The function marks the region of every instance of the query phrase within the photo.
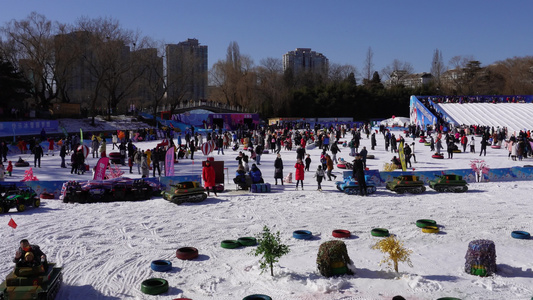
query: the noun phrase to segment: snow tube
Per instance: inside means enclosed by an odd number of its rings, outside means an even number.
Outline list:
[[[426,142],[425,141],[424,146],[431,146],[431,142]]]
[[[496,149],[501,149],[501,146],[499,145],[492,145],[491,148]]]
[[[25,161],[20,161],[22,162],[17,161],[15,164],[16,167],[25,167],[29,166],[29,162]]]
[[[438,300],[461,300],[460,298],[450,297],[442,297],[440,298],[436,299]]]
[[[516,239],[530,239],[530,233],[523,231],[513,231],[511,234],[512,237]]]
[[[310,231],[306,230],[297,230],[293,232],[293,237],[297,239],[300,239],[307,240],[312,238],[312,234]]]
[[[167,292],[169,287],[168,282],[169,281],[159,278],[149,278],[151,279],[144,280],[141,284],[141,291],[146,294],[152,295],[156,295]]]
[[[372,236],[381,237],[388,237],[390,234],[388,230],[383,228],[375,228],[371,230],[371,234]]]
[[[427,226],[422,228],[422,232],[427,233],[437,233],[439,232],[439,228],[436,226]]]
[[[337,229],[332,231],[332,236],[338,238],[349,238],[351,234],[348,230]]]
[[[442,154],[436,154],[432,155],[432,158],[437,159],[443,159],[444,157],[444,155]]]
[[[426,142],[425,138],[420,138],[419,143],[425,143]]]
[[[177,249],[176,256],[178,259],[185,260],[190,260],[194,259],[198,257],[198,249],[197,249],[193,247],[184,247]]]
[[[337,163],[337,168],[342,169],[346,169],[346,165],[344,164],[339,163],[338,165]]]
[[[423,228],[427,226],[435,226],[437,225],[436,221],[429,219],[420,219],[416,221],[416,226],[420,228]]]
[[[239,237],[237,241],[243,246],[254,246],[258,243],[257,242],[256,238],[252,237],[241,237],[240,239]]]
[[[451,152],[455,153],[462,153],[462,151],[458,149],[456,149]]]
[[[151,262],[151,269],[158,272],[164,272],[168,271],[172,269],[172,264],[170,261],[166,260],[155,260]]]
[[[176,299],[172,299],[175,300],[193,300],[189,298],[174,298]]]
[[[366,159],[367,158],[368,159],[375,159],[375,156],[373,154],[367,155]]]
[[[232,249],[240,247],[241,245],[238,241],[234,240],[223,240],[221,243],[221,247],[227,249]]]
[[[40,194],[40,198],[43,199],[53,199],[55,198],[54,194],[45,192],[44,192]]]
[[[249,295],[242,299],[244,300],[272,300],[272,298],[266,295],[260,294],[255,294],[253,295]]]

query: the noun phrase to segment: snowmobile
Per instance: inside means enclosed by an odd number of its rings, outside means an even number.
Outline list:
[[[178,205],[186,202],[190,202],[195,203],[204,201],[207,197],[205,190],[198,181],[189,181],[187,182],[182,182],[174,185],[170,185],[170,190],[161,192],[163,198]]]
[[[338,190],[351,195],[359,195],[360,190],[359,188],[359,184],[356,178],[354,178],[350,176],[348,176],[342,181],[338,181],[335,183]],[[366,185],[367,186],[366,193],[367,195],[372,194],[376,192],[376,187],[375,183],[371,180],[371,176],[367,175],[365,175],[365,179]]]
[[[386,188],[399,194],[408,193],[414,194],[418,194],[423,193],[426,189],[423,181],[419,180],[419,176],[409,175],[401,175],[393,179],[393,180],[386,183]]]
[[[30,188],[24,187],[13,189],[7,191],[1,196],[0,201],[0,213],[6,213],[12,208],[16,208],[19,213],[25,211],[28,206],[32,206],[36,208],[40,206],[40,199],[34,191]]]
[[[41,265],[33,267],[15,267],[14,271],[10,272],[7,276],[5,281],[0,284],[0,300],[6,300],[31,299],[43,300],[54,299],[60,288],[62,281],[62,268],[58,267],[53,263],[49,263],[46,270]]]
[[[467,181],[463,180],[462,176],[454,174],[446,174],[444,175],[436,176],[436,179],[430,181],[429,184],[430,187],[438,192],[452,192],[459,193],[468,191]]]

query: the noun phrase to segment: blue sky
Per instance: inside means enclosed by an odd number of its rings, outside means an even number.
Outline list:
[[[34,11],[46,16],[49,20],[72,24],[80,17],[110,17],[119,21],[123,28],[140,31],[144,35],[169,43],[177,43],[188,38],[197,38],[201,44],[209,46],[209,68],[218,60],[225,59],[226,50],[231,41],[239,43],[241,53],[249,55],[258,65],[261,59],[269,57],[281,58],[283,54],[296,48],[310,48],[325,55],[333,63],[354,65],[358,70],[362,71],[369,46],[374,53],[374,69],[379,71],[395,59],[412,64],[416,72],[429,71],[435,49],[440,49],[446,64],[454,55],[472,56],[484,66],[500,60],[531,55],[533,51],[533,26],[532,21],[533,1],[480,1],[476,0],[456,1],[425,1],[405,0],[401,1],[311,0],[262,1],[200,0],[191,1],[163,0],[62,0],[33,1],[23,0],[1,0],[0,26],[13,19],[22,20]]]

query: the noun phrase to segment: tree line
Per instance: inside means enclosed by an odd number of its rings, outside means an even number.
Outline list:
[[[178,76],[167,76],[164,68],[193,69],[197,63],[196,57],[190,53],[179,53],[181,58],[179,66],[165,64],[166,46],[163,41],[156,41],[138,32],[122,28],[118,21],[107,18],[80,18],[73,25],[54,22],[37,13],[31,13],[26,19],[10,21],[0,27],[0,102],[4,110],[14,104],[29,103],[25,108],[46,110],[55,102],[80,103],[93,118],[98,111],[105,111],[108,115],[122,113],[132,107],[148,109],[155,114],[159,106],[166,105],[173,112],[181,103],[191,100],[191,86],[201,75],[196,68],[194,72],[183,72]],[[472,95],[533,94],[533,57],[514,57],[485,66],[472,57],[455,56],[445,65],[440,50],[436,49],[430,66],[431,82],[414,87],[406,86],[398,74],[404,76],[414,73],[411,64],[397,59],[380,71],[373,69],[373,51],[369,47],[361,73],[355,66],[330,63],[327,73],[306,72],[295,74],[292,69],[283,70],[281,58],[264,58],[256,65],[249,55],[241,54],[238,42],[229,42],[225,59],[214,62],[208,73],[209,85],[208,100],[239,106],[267,117],[352,117],[357,120],[388,117],[392,115],[409,115],[409,95]]]

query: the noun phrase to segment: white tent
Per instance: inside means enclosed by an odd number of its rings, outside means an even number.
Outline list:
[[[406,117],[393,117],[388,119],[387,119],[380,122],[380,125],[384,125],[388,127],[405,127],[409,125],[410,125],[410,118]]]

